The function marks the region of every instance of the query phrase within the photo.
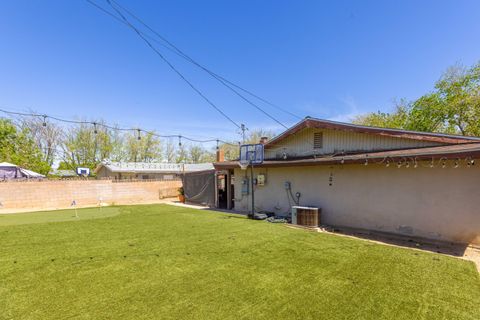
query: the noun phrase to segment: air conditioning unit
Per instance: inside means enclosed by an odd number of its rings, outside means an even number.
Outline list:
[[[321,210],[319,208],[311,207],[296,206],[292,206],[291,213],[292,220],[292,224],[300,225],[304,226],[313,227],[319,227],[321,222],[320,217]]]

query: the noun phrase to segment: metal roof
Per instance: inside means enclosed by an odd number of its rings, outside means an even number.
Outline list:
[[[171,163],[155,163],[133,162],[104,162],[99,165],[95,170],[95,174],[103,167],[107,168],[110,171],[116,173],[175,173],[190,172],[208,170],[214,168],[212,163],[187,164]]]

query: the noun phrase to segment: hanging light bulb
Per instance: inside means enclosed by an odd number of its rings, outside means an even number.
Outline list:
[[[345,161],[343,157],[342,156],[340,163],[343,164],[345,163]]]
[[[219,141],[217,138],[216,143],[216,149],[218,152],[219,148]]]
[[[98,133],[97,129],[97,125],[94,121],[93,126],[94,124],[94,134],[97,134]]]
[[[430,164],[430,168],[433,168],[434,166],[434,161],[433,157]]]
[[[467,159],[467,167],[471,167],[471,166],[475,165],[475,160],[470,157],[468,158]]]
[[[366,157],[364,165],[367,166],[368,164],[368,155],[366,155]]]
[[[137,129],[137,140],[141,140],[141,130],[139,129]]]
[[[389,167],[390,166],[390,162],[387,158],[386,163],[386,167]]]
[[[417,168],[418,166],[417,158],[415,158],[414,161],[414,168]]]
[[[401,160],[400,162],[399,160],[397,163],[397,168],[401,168],[402,164]]]
[[[446,159],[442,160],[442,168],[445,168],[446,166],[446,160],[444,160]]]
[[[459,166],[459,158],[457,158],[454,163],[454,168],[458,168]]]
[[[178,144],[180,148],[182,145],[182,141],[181,140],[182,136],[180,135],[178,137],[179,139],[179,141]]]
[[[407,159],[406,161],[406,168],[409,168],[410,167],[410,163]]]
[[[43,115],[43,121],[42,126],[45,127],[47,126],[46,120],[47,116],[45,115]]]

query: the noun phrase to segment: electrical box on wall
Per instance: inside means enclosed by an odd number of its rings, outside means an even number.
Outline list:
[[[257,185],[260,186],[264,186],[265,184],[265,176],[264,174],[261,174],[257,175]]]
[[[247,178],[243,178],[242,180],[241,191],[242,195],[248,195],[249,193],[249,179]]]

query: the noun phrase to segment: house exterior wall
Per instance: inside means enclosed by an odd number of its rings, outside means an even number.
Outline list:
[[[339,153],[343,151],[348,152],[369,151],[400,149],[420,147],[437,146],[442,144],[435,142],[409,139],[362,133],[357,133],[346,131],[327,129],[306,128],[288,137],[277,145],[265,149],[265,158],[270,159],[280,159],[285,151],[289,157],[300,157],[314,155],[313,142],[313,136],[315,132],[323,132],[323,147],[314,151],[318,155]]]
[[[367,229],[427,238],[480,245],[480,192],[478,188],[480,177],[480,168],[463,166],[456,168],[449,166],[445,168],[438,167],[430,168],[425,163],[417,168],[410,168],[372,164],[367,166],[359,165],[318,166],[277,168],[256,168],[255,175],[262,173],[266,176],[266,185],[256,187],[255,196],[256,209],[284,213],[289,212],[293,201],[289,203],[284,185],[285,181],[291,182],[293,194],[301,192],[300,205],[319,207],[322,211],[321,219],[323,224]],[[248,172],[235,168],[235,209],[241,211],[248,211],[250,207],[250,195],[242,197],[241,186],[243,178]],[[328,185],[332,174],[332,186]]]

